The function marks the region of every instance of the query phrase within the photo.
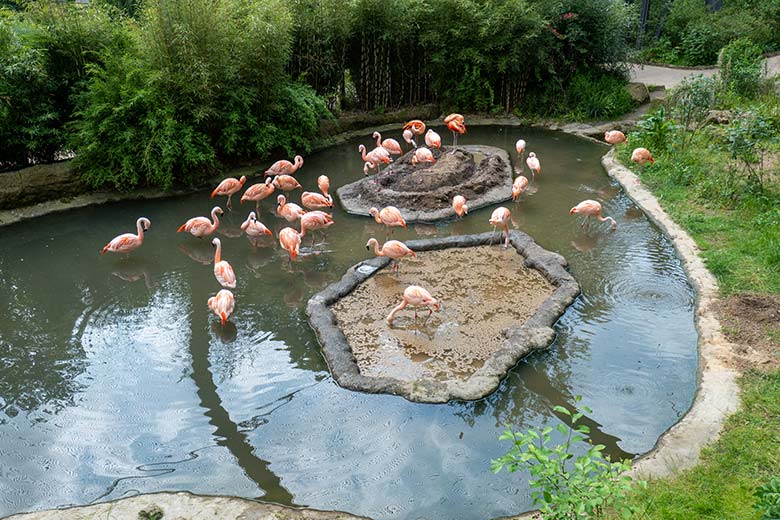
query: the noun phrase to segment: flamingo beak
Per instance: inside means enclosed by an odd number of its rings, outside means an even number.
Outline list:
[[[272,232],[268,229],[266,229],[265,234],[273,236]]]

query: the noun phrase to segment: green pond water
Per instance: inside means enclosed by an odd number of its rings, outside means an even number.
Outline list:
[[[430,405],[411,403],[397,396],[363,394],[339,388],[331,377],[304,312],[307,299],[368,255],[364,245],[371,235],[383,240],[385,230],[368,218],[351,216],[336,207],[327,243],[312,251],[306,242],[301,260],[292,266],[274,238],[254,249],[238,229],[251,207],[237,205],[225,217],[217,234],[238,278],[236,313],[224,330],[205,301],[219,289],[212,272],[213,249],[209,243],[174,231],[190,217],[207,214],[214,203],[205,192],[169,199],[121,202],[59,213],[0,228],[0,371],[0,516],[23,511],[108,500],[144,492],[183,490],[207,494],[228,494],[322,509],[337,509],[378,518],[421,519],[486,519],[532,508],[526,473],[492,475],[489,462],[510,447],[497,439],[507,422],[518,429],[558,424],[554,405],[572,406],[576,394],[594,411],[586,418],[594,436],[614,456],[635,456],[651,449],[663,433],[689,409],[696,389],[697,352],[692,290],[670,242],[605,174],[598,160],[607,148],[563,134],[527,128],[475,127],[460,142],[504,147],[515,161],[514,142],[522,137],[540,158],[543,172],[534,185],[539,190],[519,204],[506,203],[513,215],[512,226],[531,234],[543,247],[564,254],[583,292],[556,325],[557,338],[551,348],[523,360],[492,395],[478,401]],[[309,156],[297,176],[308,191],[316,191],[317,175],[330,175],[332,190],[363,176],[357,144],[373,142],[368,136]],[[483,232],[494,206],[472,212],[462,221],[410,226],[395,233],[397,239]],[[126,259],[119,255],[100,256],[99,250],[115,235],[133,230],[138,216],[150,217],[153,225],[142,248]],[[609,232],[607,223],[581,231],[568,209],[587,197],[603,201],[605,213],[617,219],[618,231]],[[272,203],[266,199],[259,218],[276,233],[287,223],[269,214]],[[401,139],[399,130],[383,136]]]

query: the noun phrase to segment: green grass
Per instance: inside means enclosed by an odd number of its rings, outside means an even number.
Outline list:
[[[780,431],[780,373],[766,374],[752,372],[742,376],[740,383],[742,390],[742,405],[739,411],[728,419],[722,435],[718,441],[703,451],[701,463],[692,469],[683,472],[674,478],[651,481],[646,490],[637,490],[634,499],[634,504],[640,512],[638,518],[673,520],[709,519],[716,520],[760,520],[760,515],[753,510],[755,499],[753,494],[756,487],[768,481],[770,477],[780,475],[780,443],[776,433]]]

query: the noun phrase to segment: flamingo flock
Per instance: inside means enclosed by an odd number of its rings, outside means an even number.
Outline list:
[[[278,242],[292,263],[300,254],[302,239],[307,233],[312,235],[312,247],[316,246],[313,233],[320,230],[324,244],[327,229],[335,223],[332,215],[326,212],[334,207],[328,175],[320,175],[317,180],[318,191],[301,192],[301,206],[288,200],[290,193],[303,187],[294,176],[305,163],[300,154],[291,161],[279,160],[264,171],[265,180],[248,187],[240,198],[240,203],[255,202],[255,210],[250,212],[240,227],[252,244],[274,233],[259,220],[260,204],[277,190],[285,193],[277,196],[275,214],[290,224],[279,231]],[[231,290],[237,287],[237,278],[231,264],[222,258],[222,243],[218,237],[211,240],[215,250],[213,262],[214,277],[222,288],[206,302],[208,307],[225,325],[235,310],[235,297]],[[412,164],[436,162],[430,148],[442,149],[441,136],[420,120],[411,120],[403,126],[403,140],[412,147]],[[364,162],[363,173],[375,170],[378,175],[380,165],[393,163],[392,157],[404,153],[401,145],[394,139],[383,139],[379,131],[372,134],[377,145],[369,152],[363,143],[358,148]],[[440,303],[427,289],[411,284],[403,292],[402,301],[392,309],[385,322],[391,327],[397,314],[408,306],[414,307],[417,318],[417,308],[427,308],[430,314],[441,307]],[[141,216],[136,222],[137,234],[124,233],[111,240],[101,251],[128,254],[142,246],[145,232],[149,231],[152,221]],[[188,233],[199,240],[211,235],[220,227],[220,218],[224,213],[220,206],[213,206],[209,217],[199,216],[189,219],[177,229],[177,233]],[[393,260],[393,271],[399,271],[402,258],[417,256],[403,241],[387,239],[382,245],[372,236],[365,245],[368,250]],[[603,215],[603,208],[600,202],[588,199],[580,202],[570,209],[569,214],[584,216],[580,226],[589,226],[591,217],[599,222],[609,222],[612,231],[618,227],[614,218]],[[407,224],[400,210],[392,205],[381,208],[370,207],[369,215],[390,234],[398,227],[406,229]],[[518,203],[531,182],[526,176],[520,175],[527,144],[523,138],[515,143],[519,166],[511,190],[511,200]],[[224,179],[211,193],[211,198],[227,196],[226,207],[232,210],[232,196],[241,191],[247,180],[246,176]],[[511,210],[502,206],[493,211],[487,223],[504,236],[504,248],[510,244],[509,224],[511,220]],[[453,134],[453,147],[457,145],[457,137],[466,133],[465,118],[459,114],[449,114],[443,121]],[[451,203],[454,214],[460,219],[468,214],[467,198],[460,194],[453,196]],[[647,148],[635,148],[630,159],[641,166],[655,161]],[[530,152],[525,162],[532,175],[532,182],[541,172],[541,163],[535,152]],[[615,146],[628,142],[626,136],[618,130],[605,132],[604,141]],[[418,147],[414,137],[424,136],[425,147]],[[301,230],[294,229],[297,222]]]

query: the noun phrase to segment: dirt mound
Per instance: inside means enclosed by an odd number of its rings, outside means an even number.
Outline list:
[[[747,294],[731,295],[718,303],[718,313],[723,325],[724,333],[731,342],[735,344],[736,356],[732,364],[743,370],[749,368],[771,371],[780,368],[780,295]]]

